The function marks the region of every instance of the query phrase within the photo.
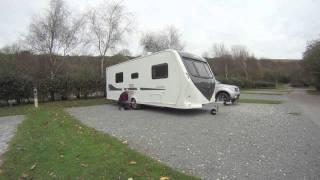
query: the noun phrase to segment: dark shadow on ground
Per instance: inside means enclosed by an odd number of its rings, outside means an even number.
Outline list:
[[[213,108],[205,107],[201,109],[180,109],[164,107],[150,106],[146,105],[142,105],[140,110],[125,110],[128,111],[146,111],[156,113],[171,115],[188,116],[193,116],[205,114],[210,114],[210,110]],[[115,106],[119,106],[115,103],[113,103],[109,105]]]

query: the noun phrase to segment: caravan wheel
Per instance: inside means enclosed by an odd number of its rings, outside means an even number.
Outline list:
[[[140,109],[141,105],[137,104],[135,99],[133,97],[131,100],[131,108],[135,110]]]

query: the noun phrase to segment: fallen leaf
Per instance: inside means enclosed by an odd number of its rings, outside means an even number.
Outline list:
[[[129,163],[130,165],[134,165],[138,163],[135,161],[130,161]]]
[[[165,176],[163,176],[159,178],[161,179],[159,180],[170,180],[170,178]]]
[[[36,163],[34,164],[30,167],[30,170],[34,170],[36,168],[37,164]]]
[[[88,167],[88,165],[83,163],[81,163],[81,166],[84,167]]]
[[[25,179],[28,178],[29,175],[25,172],[23,172],[21,176],[21,178]]]
[[[129,178],[127,179],[129,180],[133,180],[133,178],[131,177]]]
[[[50,176],[54,178],[57,176],[52,172],[48,174],[50,175]]]

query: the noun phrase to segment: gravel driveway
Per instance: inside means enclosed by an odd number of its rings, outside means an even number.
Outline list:
[[[23,116],[9,116],[7,117],[0,117],[0,166],[2,162],[1,157],[1,155],[6,151],[7,145],[7,144],[14,135],[15,132],[18,124],[23,120]]]
[[[115,105],[107,105],[66,109],[67,111],[87,125],[122,139],[126,139],[131,147],[157,159],[172,167],[205,179],[320,179],[320,128],[313,121],[303,114],[295,114],[294,112],[301,111],[300,107],[292,103],[286,103],[281,105],[240,104],[233,106],[222,106],[216,116],[211,116],[207,110],[176,110],[163,108],[149,108],[137,111],[118,111]]]

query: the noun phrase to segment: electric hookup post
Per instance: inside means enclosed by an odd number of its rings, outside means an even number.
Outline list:
[[[33,89],[34,99],[34,105],[37,109],[38,107],[38,95],[37,88],[35,88]]]

